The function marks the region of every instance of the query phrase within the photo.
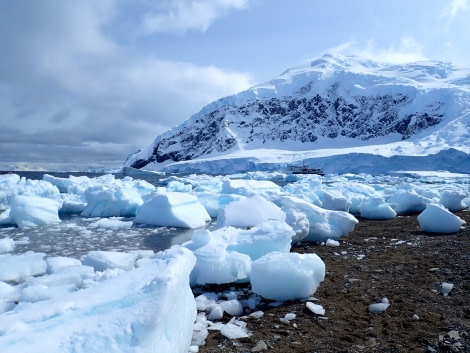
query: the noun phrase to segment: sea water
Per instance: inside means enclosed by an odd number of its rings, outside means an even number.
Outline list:
[[[130,226],[124,228],[104,227],[99,225],[100,218],[87,218],[77,215],[59,214],[60,223],[43,226],[20,229],[12,226],[0,226],[0,238],[9,237],[15,241],[15,249],[10,254],[20,254],[28,251],[41,252],[51,256],[63,256],[81,259],[90,251],[96,250],[115,251],[150,250],[156,252],[170,248],[173,244],[180,244],[191,239],[194,230],[182,228],[132,225],[132,218],[117,217],[116,219]],[[161,186],[162,180],[169,176],[147,174],[137,177],[157,186]],[[71,175],[76,176],[85,176],[93,178],[103,175],[94,173],[67,173],[47,172],[47,174],[62,178],[67,178]],[[46,172],[14,172],[22,177],[39,181]],[[123,178],[124,174],[115,174],[115,178]],[[207,225],[209,229],[215,227],[215,223]]]

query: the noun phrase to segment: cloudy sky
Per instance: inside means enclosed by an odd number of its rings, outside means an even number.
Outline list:
[[[385,61],[446,60],[470,68],[470,0],[383,0],[328,0],[79,0],[4,0],[0,5],[0,170],[29,169],[83,169],[89,166],[120,166],[129,153],[147,146],[161,133],[185,120],[212,101],[272,79],[287,69],[314,59],[329,51],[364,55]]]

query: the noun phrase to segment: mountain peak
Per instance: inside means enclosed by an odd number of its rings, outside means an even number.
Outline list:
[[[128,159],[125,165],[140,168],[151,163],[162,166],[170,163],[226,154],[236,151],[264,148],[272,149],[317,150],[323,148],[339,148],[343,146],[368,145],[418,139],[446,128],[452,121],[466,115],[470,109],[470,70],[456,68],[451,63],[431,61],[402,64],[389,64],[355,56],[327,53],[317,60],[289,69],[271,81],[253,87],[236,95],[222,98],[208,105],[182,124],[157,137],[152,145]],[[458,140],[457,134],[444,134]]]

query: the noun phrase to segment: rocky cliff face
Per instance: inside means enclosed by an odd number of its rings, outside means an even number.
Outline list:
[[[397,141],[409,139],[418,134],[438,128],[441,123],[457,117],[470,108],[470,79],[467,72],[462,73],[450,64],[437,62],[415,63],[399,66],[386,65],[354,58],[326,55],[321,59],[313,62],[309,65],[289,70],[271,82],[254,87],[237,95],[223,98],[207,106],[182,124],[159,136],[151,146],[133,155],[126,161],[125,166],[143,169],[147,164],[187,160],[242,149],[268,148],[287,149],[293,144],[305,144],[306,149],[317,149],[320,141],[334,148],[346,140],[362,144],[383,137]]]

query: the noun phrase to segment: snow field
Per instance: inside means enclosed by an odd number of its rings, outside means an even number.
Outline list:
[[[255,317],[263,316],[256,308],[263,299],[280,301],[307,298],[315,292],[325,277],[325,265],[318,255],[289,253],[292,243],[308,240],[334,247],[339,246],[338,239],[352,231],[358,222],[356,216],[373,219],[385,219],[412,212],[419,212],[418,221],[423,231],[435,233],[454,233],[465,223],[452,213],[470,207],[470,191],[468,179],[444,180],[417,177],[350,175],[332,177],[275,175],[275,180],[290,181],[283,187],[263,178],[262,173],[233,176],[189,176],[185,178],[169,178],[164,185],[157,188],[146,182],[128,177],[119,180],[110,175],[97,178],[73,177],[66,179],[46,176],[40,181],[30,181],[13,174],[0,176],[0,224],[6,232],[0,232],[0,351],[34,352],[39,344],[50,352],[95,352],[112,349],[117,352],[147,352],[157,349],[161,352],[180,352],[197,351],[210,330],[218,330],[228,338],[247,337],[249,333],[242,315],[249,312]],[[82,260],[64,256],[47,256],[47,250],[13,254],[16,248],[32,240],[37,232],[48,232],[52,238],[68,228],[90,242],[121,232],[122,239],[140,229],[153,232],[154,227],[175,227],[193,229],[191,239],[157,254],[147,250],[88,251]],[[191,286],[251,282],[251,293],[202,293],[194,298]],[[58,215],[75,214],[87,222],[83,225],[64,223]],[[8,226],[19,227],[24,237],[9,238]],[[390,303],[371,304],[370,312],[382,312]],[[325,314],[321,307],[307,301],[307,308],[316,314]],[[224,313],[234,317],[227,324],[220,323]],[[216,228],[206,228],[212,218],[216,218]]]

